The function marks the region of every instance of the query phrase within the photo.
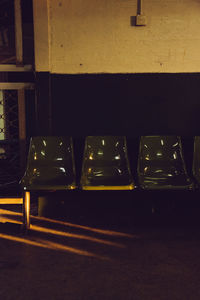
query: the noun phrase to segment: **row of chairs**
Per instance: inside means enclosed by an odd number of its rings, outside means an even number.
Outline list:
[[[85,147],[83,155],[81,178],[79,183],[76,182],[76,177],[73,144],[71,137],[64,137],[42,136],[44,137],[31,137],[26,171],[20,183],[24,191],[24,224],[27,229],[30,225],[29,215],[30,213],[30,191],[67,190],[72,190],[76,189],[87,190],[132,190],[136,188],[136,184],[131,171],[127,148],[126,136],[88,136],[85,140]],[[138,187],[145,190],[162,190],[166,189],[189,190],[193,190],[200,181],[200,137],[196,136],[194,140],[193,177],[188,176],[184,159],[181,140],[180,136],[141,136],[140,141],[137,172],[138,178]]]

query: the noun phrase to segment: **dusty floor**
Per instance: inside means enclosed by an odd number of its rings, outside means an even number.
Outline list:
[[[108,299],[123,300],[164,299],[168,300],[179,299],[200,299],[200,231],[199,222],[183,222],[186,216],[190,220],[199,218],[197,208],[190,214],[185,209],[185,215],[180,215],[182,222],[170,222],[170,214],[166,215],[162,214],[152,222],[133,222],[132,212],[128,216],[123,215],[120,209],[107,211],[107,215],[98,210],[94,216],[90,210],[81,217],[76,207],[62,206],[59,215],[53,216],[37,217],[36,207],[32,206],[31,231],[25,236],[21,230],[21,217],[20,210],[15,207],[2,207],[0,213],[0,299],[50,299],[67,299],[72,300],[87,299]],[[169,222],[161,222],[165,218]]]

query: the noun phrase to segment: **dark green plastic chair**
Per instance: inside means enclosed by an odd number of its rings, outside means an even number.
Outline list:
[[[131,175],[129,162],[127,152],[126,138],[121,136],[87,136],[85,142],[85,147],[82,166],[81,187],[84,190],[130,190],[134,189],[134,183]]]
[[[76,188],[75,177],[75,169],[73,149],[72,139],[68,137],[39,136],[31,138],[30,143],[26,172],[20,182],[22,187],[25,192],[24,201],[24,224],[27,229],[30,225],[29,217],[30,213],[30,191],[42,191],[65,190],[71,190]]]
[[[197,183],[197,186],[200,186],[200,136],[195,136],[194,139],[194,145],[193,160],[193,164],[192,169],[193,175]]]
[[[139,185],[142,189],[149,190],[161,190],[165,189],[170,190],[180,190],[184,189],[189,190],[194,188],[194,184],[187,174],[186,168],[183,156],[181,141],[180,137],[176,136],[142,136],[140,140],[140,144],[138,162],[138,175]]]

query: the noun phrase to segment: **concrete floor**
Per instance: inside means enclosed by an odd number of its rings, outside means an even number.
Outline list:
[[[181,222],[175,223],[170,221],[170,211],[167,218],[168,222],[161,222],[166,216],[160,214],[158,219],[150,214],[149,222],[133,222],[133,214],[128,210],[126,214],[119,209],[106,211],[104,206],[103,213],[98,209],[93,213],[89,210],[81,215],[76,205],[61,206],[60,213],[54,216],[38,217],[36,207],[32,205],[31,231],[25,236],[21,231],[21,217],[20,210],[14,206],[4,207],[0,210],[0,299],[47,299],[51,300],[58,299],[76,300],[101,299],[129,300],[158,299],[185,299],[200,300],[200,230],[198,222],[194,223]],[[198,213],[195,208],[195,216],[190,213],[190,219],[198,217]]]

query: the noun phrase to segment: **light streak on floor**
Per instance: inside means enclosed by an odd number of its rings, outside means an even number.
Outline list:
[[[113,242],[101,239],[88,236],[79,234],[80,235],[71,233],[55,230],[48,228],[43,227],[35,225],[31,225],[31,230],[34,231],[39,231],[45,233],[50,234],[67,237],[79,239],[86,240],[94,242],[117,247],[122,248],[126,247],[122,244]]]
[[[92,257],[100,259],[108,259],[105,255],[102,256],[89,251],[76,248],[66,245],[64,240],[60,242],[55,242],[50,240],[50,236],[59,237],[69,238],[83,240],[94,243],[99,244],[121,248],[127,247],[122,243],[117,242],[91,236],[90,235],[73,233],[63,230],[63,231],[47,227],[49,222],[49,226],[56,225],[63,225],[67,227],[87,230],[87,231],[100,234],[117,237],[129,237],[133,238],[133,236],[128,234],[107,230],[103,230],[86,226],[74,224],[67,222],[41,217],[30,216],[34,221],[30,228],[27,235],[26,234],[22,236],[17,235],[12,232],[9,234],[6,232],[0,233],[0,238],[9,240],[30,245],[48,249],[61,251],[65,251],[80,255]],[[22,213],[12,211],[8,210],[0,209],[0,223],[24,225],[22,223]],[[45,234],[43,239],[39,233]],[[19,232],[22,234],[22,231]]]
[[[27,238],[24,238],[1,233],[0,236],[0,238],[16,242],[30,245],[44,248],[52,250],[56,250],[69,252],[80,255],[85,256],[91,257],[99,259],[108,260],[108,258],[103,256],[97,255],[91,252],[86,251],[60,244],[52,242],[42,239],[31,240]]]
[[[105,240],[84,235],[80,234],[76,234],[68,232],[61,231],[55,230],[51,228],[44,227],[35,225],[32,224],[30,228],[31,231],[46,233],[48,234],[60,236],[72,238],[86,240],[93,242],[94,242],[111,246],[113,246],[121,248],[125,248],[126,247],[122,244]],[[0,221],[3,223],[9,222],[22,225],[22,222],[18,221],[8,217],[3,217]]]
[[[105,229],[95,228],[83,225],[75,224],[68,222],[57,220],[52,219],[44,217],[32,216],[31,217],[32,220],[36,220],[48,222],[69,227],[81,229],[88,231],[105,235],[113,236],[117,237],[121,237],[134,238],[138,238],[138,236],[127,233],[119,232],[117,231],[113,231]],[[12,216],[18,216],[22,218],[22,213],[19,213],[11,211],[0,209],[0,219],[9,215]]]

